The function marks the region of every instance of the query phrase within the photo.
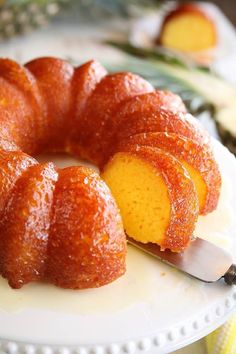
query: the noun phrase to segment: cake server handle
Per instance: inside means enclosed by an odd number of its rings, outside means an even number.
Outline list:
[[[236,264],[232,264],[230,268],[228,270],[223,277],[225,281],[228,285],[236,285]]]

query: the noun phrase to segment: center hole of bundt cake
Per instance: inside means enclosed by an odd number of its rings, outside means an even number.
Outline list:
[[[64,153],[42,153],[44,154],[39,154],[34,157],[41,163],[48,162],[50,162],[49,161],[54,163],[57,167],[62,168],[73,166],[86,166],[92,168],[98,172],[98,171],[97,167],[83,160],[78,159],[68,154]]]

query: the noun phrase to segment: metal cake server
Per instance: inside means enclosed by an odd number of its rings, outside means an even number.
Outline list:
[[[181,253],[174,253],[168,250],[164,251],[161,251],[158,245],[151,243],[144,244],[133,239],[127,236],[128,242],[132,245],[170,265],[183,272],[195,278],[208,283],[215,282],[223,278],[228,285],[236,285],[236,264],[233,264],[232,256],[226,251],[219,247],[201,238],[197,238],[191,242],[187,249]]]

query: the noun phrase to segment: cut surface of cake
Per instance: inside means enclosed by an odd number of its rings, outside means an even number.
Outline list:
[[[190,240],[198,214],[198,203],[196,191],[193,183],[186,169],[171,155],[157,148],[141,147],[137,150],[131,146],[124,152],[117,152],[105,167],[102,176],[110,188],[119,206],[123,220],[126,233],[131,237],[144,243],[151,242],[159,244],[163,250],[167,248],[177,252],[184,250],[187,246]]]
[[[221,177],[220,172],[212,151],[208,145],[201,145],[190,139],[173,133],[160,132],[156,133],[148,133],[133,135],[129,139],[121,141],[116,151],[122,151],[122,149],[132,146],[138,151],[140,146],[147,146],[159,148],[169,153],[179,160],[187,170],[195,185],[198,194],[199,206],[199,210],[200,214],[206,214],[212,211],[216,208],[219,197],[221,184]]]
[[[167,15],[163,22],[159,37],[158,42],[167,47],[185,52],[195,52],[213,48],[217,42],[217,35],[216,26],[213,21],[200,6],[193,4],[182,4]]]

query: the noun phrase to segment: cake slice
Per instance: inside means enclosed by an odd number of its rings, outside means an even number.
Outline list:
[[[160,132],[156,133],[139,134],[132,136],[128,139],[121,142],[117,147],[117,151],[122,151],[131,147],[135,147],[138,152],[140,146],[147,146],[159,148],[169,153],[179,160],[187,170],[195,185],[198,194],[199,208],[199,214],[206,214],[212,212],[217,206],[219,198],[221,186],[221,177],[219,169],[209,145],[202,145],[190,139],[173,133]]]
[[[201,7],[194,4],[180,4],[172,11],[167,15],[163,22],[158,41],[161,44],[167,47],[185,52],[193,52],[205,50],[214,47],[217,41],[217,36],[216,27],[213,21],[210,17]]]
[[[140,147],[137,152],[135,147],[129,146],[126,151],[115,154],[105,167],[102,176],[110,188],[119,206],[123,220],[126,233],[131,237],[138,241],[145,243],[150,242],[158,244],[163,250],[169,249],[175,252],[183,251],[188,245],[192,236],[198,215],[198,199],[194,184],[187,171],[178,160],[168,153],[156,148],[146,147]]]

